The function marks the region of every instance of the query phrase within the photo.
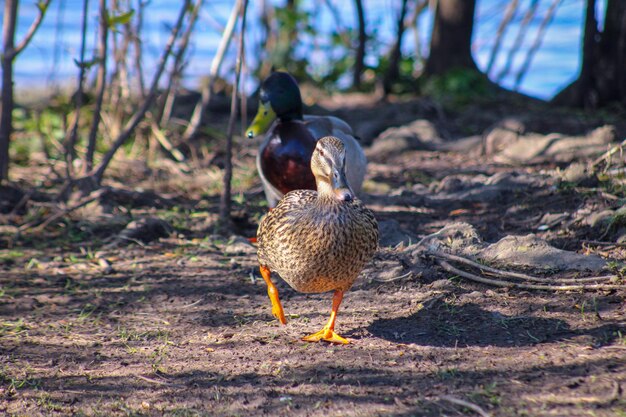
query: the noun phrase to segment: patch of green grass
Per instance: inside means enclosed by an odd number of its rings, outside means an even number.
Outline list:
[[[626,266],[621,262],[613,261],[609,261],[606,265],[608,270],[617,275],[620,281],[626,278]]]
[[[125,342],[132,341],[136,341],[141,340],[139,333],[135,330],[133,329],[129,329],[125,327],[118,327],[117,332],[118,337],[121,341]]]
[[[477,71],[460,68],[452,69],[443,75],[437,76],[432,76],[425,79],[422,87],[424,93],[433,97],[441,101],[447,102],[453,105],[461,105],[468,104],[478,99],[488,99],[493,91],[493,87],[485,75]]]
[[[89,321],[96,324],[100,321],[100,315],[93,317],[93,313],[97,310],[97,306],[87,303],[81,309],[78,315],[77,320],[79,322],[85,322]]]
[[[180,408],[176,407],[178,408],[168,409],[166,414],[172,417],[198,417],[206,415],[200,411],[194,409],[186,408]]]
[[[24,252],[16,250],[0,250],[0,264],[11,265],[15,264],[17,261],[26,257],[26,255]]]
[[[452,367],[450,367],[437,371],[437,377],[442,380],[447,380],[456,378],[458,376],[459,372],[458,368]]]
[[[64,408],[62,404],[59,403],[51,397],[49,393],[45,392],[41,392],[36,399],[36,404],[40,407],[49,412],[57,411],[58,412],[63,411]]]
[[[8,320],[4,321],[0,321],[0,336],[6,336],[10,335],[15,336],[19,336],[25,333],[27,333],[28,327],[24,322],[22,318],[17,319],[19,320],[12,321]]]
[[[149,356],[151,363],[152,368],[155,373],[165,373],[165,371],[161,366],[163,362],[166,358],[168,354],[169,348],[169,343],[165,343],[157,346],[154,350]]]
[[[40,381],[34,378],[29,377],[28,370],[24,370],[24,376],[12,376],[8,369],[4,368],[0,370],[0,384],[6,385],[8,393],[12,395],[16,394],[18,390],[28,388],[36,388],[40,386]]]
[[[436,329],[437,333],[453,337],[458,338],[465,330],[453,323],[443,322],[445,323],[438,324]]]
[[[165,329],[161,329],[151,330],[140,332],[135,329],[132,329],[124,327],[118,327],[117,332],[118,337],[121,341],[125,342],[140,341],[149,341],[156,340],[165,343],[169,343],[170,332]]]
[[[79,292],[83,289],[83,284],[80,283],[80,282],[68,277],[65,282],[64,289],[65,292],[69,295],[73,295]]]
[[[500,405],[501,401],[501,394],[497,390],[497,382],[493,382],[487,385],[482,385],[476,390],[469,395],[471,399],[476,402],[485,402],[494,406]]]

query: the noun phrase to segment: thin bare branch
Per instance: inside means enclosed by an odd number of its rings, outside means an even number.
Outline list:
[[[517,35],[509,52],[504,66],[498,74],[496,78],[497,82],[501,82],[508,74],[514,61],[515,56],[521,47],[525,38],[529,24],[531,23],[537,11],[539,4],[539,0],[532,0],[526,12],[518,29]]]
[[[104,98],[106,83],[106,72],[108,28],[107,15],[107,4],[106,0],[100,0],[99,13],[100,25],[99,32],[99,51],[97,79],[97,95],[96,104],[88,137],[87,149],[85,157],[84,173],[88,173],[93,167],[93,161],[96,145],[97,134],[101,119],[101,111]]]
[[[488,74],[490,73],[494,64],[501,46],[504,35],[509,24],[514,17],[518,8],[519,0],[511,0],[506,9],[503,18],[498,27],[495,41],[493,46],[485,73]]]
[[[626,242],[614,242],[606,241],[590,240],[584,239],[580,241],[589,245],[604,246],[622,247],[626,247]]]
[[[133,30],[134,54],[134,63],[139,86],[140,94],[144,100],[146,97],[146,93],[142,62],[142,43],[139,35],[142,31],[143,23],[143,11],[148,1],[139,1],[139,3],[136,14],[136,24]]]
[[[215,80],[218,74],[226,52],[232,38],[242,4],[242,0],[237,0],[231,12],[229,19],[225,28],[217,51],[213,59],[209,74],[209,82],[203,87],[201,100],[196,105],[188,126],[183,136],[184,140],[188,140],[197,134],[203,121],[203,116],[210,101],[211,96]]]
[[[241,7],[241,28],[240,32],[237,59],[235,71],[236,71],[232,94],[230,116],[227,131],[227,137],[225,155],[226,162],[224,172],[223,187],[220,204],[220,222],[225,226],[231,223],[230,213],[231,209],[231,191],[232,169],[232,139],[234,132],[237,115],[237,98],[243,58],[244,58],[244,49],[245,29],[247,12],[248,0],[243,0]]]
[[[547,28],[553,19],[557,9],[563,0],[554,0],[550,6],[540,25],[532,45],[527,52],[526,57],[516,76],[514,87],[514,90],[517,91],[522,81],[528,70],[532,61],[544,38],[545,32]]]
[[[174,56],[174,60],[166,89],[163,93],[165,99],[159,109],[156,118],[159,122],[159,126],[164,126],[169,121],[177,88],[182,72],[185,56],[192,33],[204,0],[196,0],[189,18],[187,26],[183,34],[180,39],[178,48]]]
[[[413,13],[407,23],[407,28],[411,28],[413,32],[414,45],[416,62],[420,65],[423,65],[423,57],[421,45],[421,40],[419,26],[419,17],[423,11],[427,8],[429,3],[428,0],[421,0],[417,2],[414,8]]]
[[[51,0],[45,0],[41,3],[37,4],[38,9],[39,13],[35,19],[32,23],[23,39],[19,42],[12,52],[12,58],[14,58],[23,51],[32,39],[37,30],[40,26],[42,22]]]
[[[151,121],[151,130],[153,135],[157,140],[162,147],[169,153],[172,158],[179,162],[183,162],[185,159],[185,157],[178,149],[177,150],[167,138],[163,132],[156,123],[155,121]]]
[[[162,54],[152,81],[149,93],[138,111],[134,113],[130,120],[127,123],[124,129],[118,136],[107,153],[104,156],[98,168],[90,175],[93,179],[96,185],[100,185],[105,171],[117,151],[126,141],[130,137],[134,130],[144,117],[156,97],[159,80],[164,71],[167,61],[179,32],[182,26],[184,18],[189,9],[189,0],[183,3],[176,22],[172,29],[170,37]]]
[[[78,83],[75,95],[75,105],[74,120],[65,144],[66,175],[69,180],[72,175],[72,168],[75,155],[75,147],[77,140],[78,130],[83,102],[84,90],[83,92],[86,68],[85,61],[85,57],[87,30],[87,25],[89,4],[89,0],[84,0],[82,13],[81,34],[80,60],[78,63],[79,68]]]
[[[58,212],[53,214],[46,218],[36,220],[23,225],[17,229],[20,233],[33,228],[39,230],[43,229],[52,222],[100,198],[100,197],[106,190],[102,189],[93,192],[90,194],[82,198],[72,205],[63,209]]]

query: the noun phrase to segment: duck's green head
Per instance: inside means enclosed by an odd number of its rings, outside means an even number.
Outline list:
[[[274,72],[262,83],[260,91],[260,100],[258,112],[247,131],[248,138],[253,138],[265,132],[277,117],[282,121],[297,120],[302,120],[303,116],[303,106],[300,91],[296,80],[289,74],[285,72]]]

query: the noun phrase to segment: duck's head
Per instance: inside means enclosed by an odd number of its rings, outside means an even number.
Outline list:
[[[289,74],[285,72],[273,72],[270,76],[263,81],[260,91],[260,100],[258,112],[247,131],[248,138],[253,138],[265,132],[277,117],[282,121],[297,120],[302,120],[303,116],[303,106],[300,91],[296,80]]]
[[[311,168],[316,180],[317,190],[320,197],[324,198],[329,197],[342,202],[348,202],[354,200],[354,194],[348,183],[345,173],[345,169],[346,153],[344,143],[339,139],[332,136],[326,136],[318,141],[311,160]]]

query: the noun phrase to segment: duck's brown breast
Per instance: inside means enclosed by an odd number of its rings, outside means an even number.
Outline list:
[[[277,273],[298,292],[323,292],[340,289],[344,291],[350,288],[360,272],[376,250],[378,242],[378,228],[374,215],[357,200],[347,204],[351,209],[335,211],[331,206],[317,213],[315,207],[316,193],[302,190],[293,194],[288,194],[274,210],[267,215],[261,223],[258,234],[259,249],[258,254],[259,262]]]
[[[273,136],[262,150],[261,157],[261,168],[268,181],[275,187],[283,193],[298,189],[316,189],[315,180],[310,168],[311,158],[316,142],[303,123],[295,121],[277,124]]]

